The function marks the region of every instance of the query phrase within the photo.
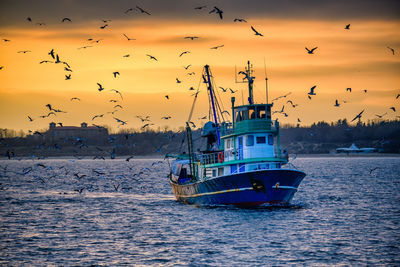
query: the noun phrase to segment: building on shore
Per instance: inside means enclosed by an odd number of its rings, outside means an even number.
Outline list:
[[[108,131],[106,128],[98,126],[88,126],[87,123],[83,122],[80,127],[74,126],[58,126],[53,122],[49,124],[49,129],[45,132],[43,134],[44,141],[49,142],[57,142],[64,141],[64,143],[68,141],[79,141],[83,142],[87,144],[106,144],[108,140]]]
[[[348,153],[346,154],[355,153],[369,153],[376,152],[376,149],[374,148],[359,148],[353,143],[350,147],[346,148],[338,148],[336,149],[336,153]]]

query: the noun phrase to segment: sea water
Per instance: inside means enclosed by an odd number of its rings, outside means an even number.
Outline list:
[[[214,207],[202,207],[187,205],[176,202],[167,178],[169,172],[168,163],[159,159],[106,160],[66,159],[42,160],[1,160],[0,166],[0,265],[113,266],[129,265],[164,266],[189,266],[325,265],[400,265],[400,158],[381,157],[361,158],[327,158],[297,158],[291,163],[307,174],[293,200],[292,205],[285,207],[264,207],[253,209],[243,209],[230,206]]]

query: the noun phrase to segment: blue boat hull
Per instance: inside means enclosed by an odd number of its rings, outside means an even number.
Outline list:
[[[170,182],[173,191],[178,201],[190,204],[207,205],[225,205],[248,206],[256,206],[264,204],[288,204],[293,197],[300,183],[306,175],[305,173],[297,170],[279,169],[271,170],[256,171],[212,178],[204,181],[198,181],[191,183],[179,184],[171,179]]]

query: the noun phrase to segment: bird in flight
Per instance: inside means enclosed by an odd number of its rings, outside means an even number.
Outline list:
[[[116,108],[122,108],[120,109],[124,108],[122,106],[118,104],[119,105],[115,105],[113,108],[115,109]]]
[[[185,51],[183,52],[178,56],[180,57],[185,54],[187,54],[191,52],[189,51]]]
[[[123,100],[123,98],[121,92],[117,91],[119,90],[112,89],[109,91],[114,91],[119,94],[122,100]]]
[[[62,19],[62,23],[63,22],[67,21],[72,22],[71,19],[70,19],[66,17]]]
[[[212,49],[217,49],[225,46],[223,45],[219,45],[217,46],[209,48]]]
[[[80,101],[80,98],[74,97],[70,99],[71,101],[76,100]]]
[[[188,68],[192,65],[190,64],[186,66],[182,66],[187,70],[188,70]]]
[[[195,72],[189,72],[191,73],[187,73],[187,75],[195,75]]]
[[[340,105],[338,102],[338,100],[336,98],[334,106],[337,107],[341,106]]]
[[[34,120],[29,116],[27,116],[30,122],[32,122]]]
[[[136,6],[136,9],[140,11],[140,12],[148,15],[152,15],[151,14],[138,6]]]
[[[97,83],[98,87],[99,85],[98,91],[100,91],[104,90],[104,89],[100,83]]]
[[[54,53],[54,49],[53,49],[47,54],[50,55],[54,60],[55,58]]]
[[[135,40],[137,39],[130,38],[125,34],[122,35],[126,37],[128,41]]]
[[[347,91],[351,92],[353,90],[350,88],[346,88],[346,92]]]
[[[362,115],[364,111],[363,109],[358,115],[353,118],[354,119],[350,121],[352,122],[357,119],[359,119],[360,120]]]
[[[134,8],[131,8],[127,9],[124,13],[126,14],[134,10],[132,9]]]
[[[131,56],[129,55],[131,54],[127,54],[122,57],[126,57],[126,58]]]
[[[121,74],[117,71],[113,72],[114,78],[118,77],[116,76],[119,75]]]
[[[393,112],[397,112],[396,111],[395,107],[390,107],[389,109],[393,110]]]
[[[154,56],[147,54],[145,55],[147,56],[151,59],[155,59],[153,60],[158,61],[157,58],[154,57]]]
[[[94,120],[95,118],[102,117],[104,116],[104,114],[99,114],[101,115],[96,115],[91,119]]]
[[[314,91],[316,87],[316,85],[310,88],[310,92],[308,94],[309,96],[314,95],[316,95]]]
[[[372,173],[372,172],[378,169],[380,169],[380,167],[375,167],[369,170],[370,176]]]
[[[256,30],[252,25],[251,28],[255,33],[255,35],[262,36],[264,36]]]
[[[32,22],[32,21],[31,17],[27,17],[26,20],[30,22]]]
[[[79,47],[76,49],[85,49],[93,46],[88,46],[90,45],[86,46]]]
[[[194,9],[199,10],[200,10],[207,7],[206,5],[204,6],[199,6],[194,8]]]
[[[24,54],[32,51],[28,50],[23,50],[21,51],[16,52],[19,53],[24,53]]]
[[[377,114],[375,114],[376,117],[381,118],[388,113],[386,111],[385,113],[381,115]]]
[[[246,23],[248,22],[244,19],[239,18],[235,18],[234,21],[235,22],[246,22]]]
[[[127,124],[127,121],[123,121],[115,117],[112,117],[118,122],[122,124],[120,125],[124,125]]]
[[[55,63],[53,61],[43,60],[44,61],[40,61],[39,64],[48,63]]]
[[[349,30],[350,30],[350,24],[347,24],[344,29]]]
[[[219,87],[224,93],[228,90],[220,86]]]
[[[176,83],[181,83],[181,82],[177,77],[176,79]]]
[[[191,39],[192,40],[200,38],[196,36],[187,36],[183,38],[186,39]]]
[[[168,101],[169,99],[169,95],[165,95],[165,97]]]
[[[69,67],[64,67],[64,70],[67,71],[72,72],[72,69],[68,68]]]
[[[71,78],[71,74],[67,75],[65,75],[65,80],[70,80]]]
[[[106,24],[102,26],[101,25],[100,29],[104,29],[109,25],[107,24]]]
[[[311,50],[306,47],[304,48],[306,49],[308,54],[314,54],[314,51],[319,47],[315,47],[311,49]]]
[[[229,88],[229,89],[232,94],[237,92],[239,90],[234,91],[233,89]]]
[[[390,51],[391,49],[392,54],[395,55],[395,50],[392,48],[388,46],[387,47]]]
[[[165,116],[160,119],[162,119],[167,120],[171,118],[171,116]]]
[[[214,9],[209,12],[209,14],[214,13],[214,12],[218,14],[221,20],[223,19],[223,14],[222,16],[223,12],[223,11],[218,8],[219,7],[214,6]]]
[[[400,96],[400,94],[397,94],[396,98],[397,100]]]

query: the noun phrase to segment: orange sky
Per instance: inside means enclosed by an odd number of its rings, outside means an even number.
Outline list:
[[[197,20],[159,17],[154,13],[150,16],[137,13],[133,16],[114,18],[105,29],[98,28],[104,24],[100,19],[74,20],[74,14],[67,14],[73,21],[61,23],[62,17],[37,20],[31,14],[33,22],[26,21],[27,11],[17,15],[17,20],[0,26],[0,66],[4,66],[0,73],[0,127],[27,131],[47,128],[50,121],[61,122],[65,125],[78,125],[83,122],[109,125],[116,130],[126,128],[139,128],[142,124],[136,115],[150,115],[153,129],[157,127],[175,129],[183,125],[188,116],[193,97],[189,87],[198,88],[200,83],[200,95],[193,118],[201,126],[199,118],[208,114],[208,104],[205,85],[199,82],[204,64],[210,65],[217,86],[229,87],[239,91],[235,95],[238,104],[242,102],[242,92],[247,100],[247,92],[245,84],[235,84],[235,65],[240,71],[249,59],[254,64],[256,78],[254,95],[258,103],[265,102],[264,57],[266,61],[269,81],[269,99],[291,92],[289,96],[274,103],[274,108],[279,111],[284,104],[288,117],[276,116],[283,123],[296,123],[299,117],[305,126],[321,120],[332,121],[345,118],[351,119],[365,108],[363,121],[378,118],[374,115],[387,113],[385,119],[399,119],[400,99],[395,98],[400,92],[400,20],[383,16],[371,19],[362,17],[353,19],[277,17],[270,18],[257,15],[245,17],[247,23],[233,22],[233,18],[241,16],[232,13],[221,20],[214,14],[207,14],[212,5],[205,11],[188,10],[197,16]],[[72,67],[71,80],[65,80],[64,64],[38,63],[43,60],[52,60],[47,53],[52,49]],[[118,123],[107,112],[114,111],[111,99],[119,100],[124,109],[115,113],[115,117],[128,121],[128,125],[118,127]],[[67,113],[44,119],[38,117],[49,112],[45,106],[49,103]],[[229,110],[231,94],[219,91],[224,107]],[[313,85],[317,85],[316,94],[310,101],[306,94]],[[318,47],[314,55],[307,54],[305,48]],[[255,36],[251,29],[251,25],[265,36]],[[109,89],[115,89],[123,93],[123,100]],[[201,38],[191,41],[182,37],[195,35]],[[290,99],[298,105],[295,109],[285,102]],[[102,118],[91,120],[95,114],[107,114]],[[106,90],[99,93],[97,83],[101,83]],[[100,39],[99,43],[87,42],[87,38]],[[150,60],[145,54],[154,55],[159,61]],[[112,74],[118,70],[121,75],[115,79]],[[160,118],[168,115],[172,117],[168,122]],[[351,22],[351,30],[345,30],[344,26]],[[340,107],[333,107],[336,99],[341,103]],[[122,34],[136,39],[129,42]],[[82,101],[69,101],[73,97],[79,97]],[[189,64],[193,65],[187,71],[182,67]],[[46,21],[46,25],[40,26],[34,23]],[[225,46],[216,50],[210,48],[218,45]],[[352,87],[352,93],[346,92],[346,87]],[[395,48],[395,56],[387,47]],[[184,50],[191,52],[179,57]],[[30,123],[27,116],[33,117],[34,121]],[[30,49],[27,54],[17,52]],[[87,45],[92,46],[85,49],[77,49]],[[393,112],[389,107],[395,107],[397,111]],[[183,83],[176,83],[178,77]],[[196,72],[191,77],[188,72]],[[201,22],[200,17],[208,18]]]

